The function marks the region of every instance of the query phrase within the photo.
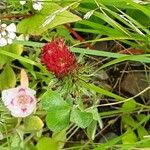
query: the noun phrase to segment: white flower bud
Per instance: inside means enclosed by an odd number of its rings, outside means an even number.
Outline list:
[[[37,2],[38,3],[33,3],[33,8],[36,10],[40,11],[42,8],[42,4]]]
[[[20,3],[22,5],[24,5],[26,2],[26,0],[21,0]]]

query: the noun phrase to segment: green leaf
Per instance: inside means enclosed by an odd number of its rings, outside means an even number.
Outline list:
[[[46,117],[46,123],[49,129],[55,132],[58,132],[65,128],[69,125],[70,111],[70,105],[62,99],[62,97],[56,92],[51,90],[47,90],[43,95],[41,98],[42,105],[43,109],[45,109],[48,113]]]
[[[126,133],[122,138],[123,145],[124,144],[132,144],[136,142],[137,140],[137,138],[134,132],[129,128]]]
[[[112,8],[112,6],[117,7],[124,8],[122,9],[127,8],[131,8],[130,4],[129,6],[128,3],[127,3],[123,0],[118,0],[120,1],[115,0],[117,1],[111,0],[107,1],[109,0],[98,0],[99,4],[101,3],[105,5],[111,6]],[[90,1],[91,0],[89,0],[89,1]]]
[[[150,23],[150,17],[149,17],[139,10],[135,9],[129,9],[128,11],[127,9],[127,14],[140,23],[146,27],[148,27]],[[150,5],[146,7],[148,7],[148,9],[150,9]]]
[[[118,101],[121,100],[119,101],[126,99],[122,97],[109,91],[99,87],[99,86],[94,85],[94,84],[82,82],[82,85],[83,87],[93,91],[97,93],[111,97]]]
[[[31,131],[37,131],[41,129],[42,129],[42,128],[44,125],[41,119],[37,116],[31,116],[26,118],[25,117],[24,123],[24,127],[25,131],[29,132],[28,131],[30,132]]]
[[[53,131],[54,132],[58,132],[66,128],[67,128],[68,124],[69,126],[70,112],[70,107],[66,106],[59,106],[61,107],[56,107],[55,109],[55,107],[49,111],[49,112],[46,117],[46,123],[49,129]]]
[[[145,14],[146,15],[150,17],[150,12],[149,8],[146,7],[134,2],[135,1],[129,0],[125,0],[125,1],[135,8],[139,10]]]
[[[62,149],[64,147],[66,139],[66,130],[65,129],[61,131],[53,134],[52,137],[54,139],[57,141],[58,141],[59,149]]]
[[[11,44],[13,45],[8,45],[0,48],[0,52],[2,50],[13,53],[19,55],[21,54],[23,50],[23,46],[19,44]],[[1,55],[0,53],[0,70],[3,66],[3,65],[13,60],[14,60],[14,59],[7,56]]]
[[[78,127],[85,128],[89,126],[93,119],[93,117],[92,113],[86,112],[87,111],[82,111],[76,108],[74,108],[71,113],[71,117],[70,120],[78,126]]]
[[[87,136],[90,138],[88,139],[94,140],[95,138],[96,131],[97,127],[97,121],[93,120],[95,121],[90,122],[92,123],[87,127]]]
[[[9,149],[11,148],[7,147],[0,146],[0,149],[3,150],[11,150]]]
[[[133,127],[135,127],[137,124],[134,120],[130,115],[122,115],[122,122],[127,125]]]
[[[94,120],[98,121],[100,129],[104,128],[103,127],[103,123],[101,119],[99,112],[98,114],[98,109],[96,108],[90,107],[92,108],[90,108],[86,111],[92,113],[93,117]]]
[[[36,146],[37,148],[37,150],[51,150],[49,149],[54,150],[58,150],[62,149],[65,143],[66,137],[66,130],[62,130],[61,132],[55,133],[52,135],[52,138],[44,137],[41,139],[39,141]]]
[[[105,143],[101,143],[99,147],[94,149],[95,150],[106,150],[113,147],[115,145],[119,143],[122,137],[123,136],[125,135],[120,135],[122,136],[119,136],[109,140]]]
[[[144,136],[149,135],[147,131],[143,126],[139,126],[137,129],[137,130],[139,137],[141,140],[144,139]]]
[[[139,137],[141,140],[145,138],[143,137],[149,134],[148,133],[144,126],[140,125],[137,129],[137,130]],[[144,114],[138,114],[137,113],[136,118],[140,123],[142,121],[140,120],[144,120],[146,117],[146,115]],[[145,123],[146,125],[146,122]],[[149,144],[149,141],[148,142]]]
[[[148,116],[145,114],[137,114],[136,117],[139,122],[142,120],[143,120]],[[145,121],[145,123],[146,123],[146,122]]]
[[[1,90],[14,87],[16,84],[16,76],[13,70],[10,66],[11,65],[7,64],[4,69],[0,75],[0,90]]]
[[[58,144],[54,139],[46,137],[43,137],[43,138],[39,140],[36,146],[38,150],[51,150],[49,149],[54,150],[59,150],[58,145]]]
[[[34,145],[30,144],[27,145],[25,150],[37,150],[37,149]]]
[[[132,111],[136,108],[136,104],[135,100],[130,100],[128,101],[127,101],[123,104],[121,109],[125,111],[128,110],[128,111]]]
[[[66,10],[58,13],[56,13],[55,17],[49,24],[44,27],[42,25],[45,21],[45,19],[49,16],[53,14],[57,11],[62,9],[62,7],[61,7],[55,3],[51,2],[49,3],[45,3],[42,10],[33,15],[32,16],[22,20],[23,21],[20,21],[17,27],[17,31],[21,33],[28,34],[40,35],[42,33],[48,29],[50,29],[62,24],[64,24],[81,20],[79,17]],[[31,27],[32,25],[32,29]]]
[[[48,90],[42,95],[41,100],[41,101],[43,109],[44,109],[49,112],[50,111],[52,111],[62,106],[68,106],[68,105],[63,99],[60,95],[60,93],[59,95],[56,91]]]
[[[16,134],[12,136],[11,139],[11,149],[13,150],[17,150],[15,149],[20,150],[21,150],[22,141],[21,140],[19,136],[19,135]]]

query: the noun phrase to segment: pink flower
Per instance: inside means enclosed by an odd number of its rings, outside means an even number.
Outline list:
[[[52,72],[59,78],[66,76],[75,70],[77,62],[77,61],[74,55],[70,50],[69,47],[66,46],[61,38],[56,39],[58,40],[54,40],[54,39],[50,42],[44,45],[42,49],[41,56],[41,62],[46,65],[47,69]]]
[[[17,117],[26,117],[30,115],[34,110],[36,106],[36,99],[34,95],[35,95],[36,91],[34,91],[34,90],[27,87],[25,87],[21,85],[22,86],[17,86],[19,87],[9,89],[2,91],[2,101],[3,101],[5,106],[11,111],[12,116]]]

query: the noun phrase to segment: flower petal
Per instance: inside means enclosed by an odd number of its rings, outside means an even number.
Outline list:
[[[9,105],[13,98],[17,96],[18,92],[17,94],[17,89],[15,88],[10,88],[12,89],[3,90],[2,93],[2,100],[6,106]]]
[[[26,117],[30,115],[34,110],[36,107],[36,101],[34,98],[34,103],[23,108],[17,107],[16,105],[15,109],[11,109],[11,114],[15,117]]]
[[[11,38],[8,38],[7,41],[8,44],[12,44],[13,42]]]
[[[0,27],[6,28],[8,26],[4,23],[0,25],[2,26]]]
[[[36,91],[32,89],[28,88],[26,88],[26,92],[28,96],[29,94],[31,96],[36,94]]]
[[[12,116],[17,117],[22,117],[23,118],[28,116],[32,114],[32,113],[35,108],[35,106],[29,109],[30,108],[24,108],[24,110],[22,109],[15,109],[11,110],[11,112]]]
[[[7,35],[9,38],[14,39],[16,36],[17,35],[13,32],[8,32],[8,35]]]
[[[7,40],[4,38],[0,38],[0,46],[6,46],[7,44]]]
[[[16,32],[16,25],[13,23],[12,23],[6,27],[6,30],[9,32]]]
[[[3,36],[7,35],[8,34],[4,31],[2,31],[1,34]]]

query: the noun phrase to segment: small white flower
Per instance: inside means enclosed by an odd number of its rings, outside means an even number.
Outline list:
[[[32,0],[33,2],[33,8],[36,10],[40,11],[42,8],[43,3],[42,0]]]
[[[0,46],[3,47],[1,46],[6,46],[7,44],[7,40],[4,38],[0,38]]]
[[[9,89],[2,91],[2,101],[3,101],[5,106],[9,109],[12,115],[12,116],[17,117],[26,117],[30,115],[34,110],[36,107],[36,99],[34,95],[35,95],[36,91],[35,91],[32,89],[22,86],[17,86],[19,87]]]
[[[26,0],[21,0],[20,3],[22,5],[24,5],[26,2]]]
[[[33,3],[33,8],[36,10],[40,11],[42,9],[42,5],[38,3]]]
[[[32,0],[32,5],[34,9],[40,11],[42,9],[43,1],[44,0]],[[20,0],[20,4],[23,5],[26,3],[26,0]]]
[[[83,18],[85,19],[89,19],[93,14],[95,10],[90,10],[92,11],[89,11],[85,14]]]
[[[15,31],[16,33],[16,25],[13,23],[11,23],[11,24],[7,26],[7,25],[3,23],[3,24],[0,24],[0,47],[5,46],[8,44],[12,44],[12,40],[15,39],[16,35]],[[0,22],[1,23],[1,20]]]

